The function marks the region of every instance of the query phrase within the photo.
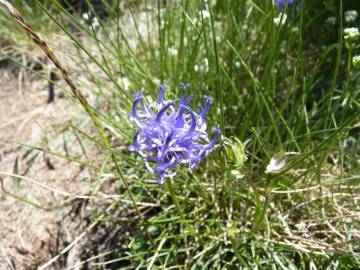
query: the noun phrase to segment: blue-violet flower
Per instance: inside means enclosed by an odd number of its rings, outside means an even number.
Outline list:
[[[217,126],[214,137],[211,141],[206,130],[206,124],[205,117],[212,103],[210,98],[205,96],[206,103],[204,107],[199,103],[199,113],[194,112],[188,105],[192,99],[192,96],[185,97],[185,90],[191,86],[188,84],[181,84],[183,94],[179,99],[173,100],[164,100],[165,86],[160,85],[157,100],[148,105],[145,102],[142,96],[142,92],[138,92],[135,97],[129,119],[134,122],[138,127],[135,131],[133,145],[129,147],[129,151],[136,151],[141,157],[145,159],[145,164],[148,169],[156,174],[158,183],[163,183],[166,177],[173,177],[177,172],[178,164],[187,164],[191,170],[196,169],[200,161],[207,156],[210,152],[214,150],[215,144],[218,140],[221,132]],[[154,163],[154,168],[150,165]]]
[[[286,4],[287,1],[287,6],[288,8],[292,6],[294,2],[294,0],[287,0],[289,1],[283,0],[276,0],[276,5],[281,8],[284,8]]]

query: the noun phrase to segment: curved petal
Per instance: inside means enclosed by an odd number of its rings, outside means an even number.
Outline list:
[[[176,116],[175,128],[182,128],[185,122],[183,118],[183,115],[185,110],[184,106],[179,106],[179,108],[178,112]]]
[[[192,96],[186,97],[185,92],[191,86],[188,84],[181,84],[182,96],[176,100],[164,100],[164,96],[165,86],[161,85],[159,87],[158,99],[148,106],[146,105],[141,92],[137,93],[134,100],[131,114],[129,115],[140,128],[134,132],[133,145],[128,149],[137,152],[145,161],[145,165],[147,169],[156,174],[159,183],[163,183],[164,179],[168,177],[173,177],[177,172],[177,164],[187,164],[191,170],[196,169],[201,160],[214,150],[216,142],[219,140],[220,134],[219,126],[215,129],[215,137],[211,140],[206,130],[206,124],[205,117],[210,108],[212,101],[209,97],[205,96],[206,101],[204,107],[199,103],[199,113],[194,112],[191,108],[186,105],[192,101]],[[154,115],[151,110],[157,111]],[[177,102],[178,106],[174,107]]]
[[[203,108],[202,109],[200,113],[200,116],[204,122],[205,118],[205,117],[209,109],[212,104],[212,99],[207,96],[204,96],[204,97],[206,101],[205,107]]]
[[[159,184],[162,184],[164,182],[164,178],[167,177],[173,177],[176,173],[177,172],[176,167],[176,159],[174,156],[171,160],[166,163],[155,168],[155,170],[154,170],[157,175],[157,180]],[[173,172],[169,171],[170,166],[171,167],[175,170]]]
[[[137,111],[137,105],[140,101],[141,98],[136,98],[138,99],[135,99],[132,106],[132,110],[130,114],[129,115],[129,120],[133,120],[134,121],[139,125],[143,125],[142,121],[139,119]]]
[[[179,100],[179,103],[182,105],[186,105],[192,100],[192,96],[189,96],[187,99],[185,96],[186,90],[191,87],[190,83],[180,83],[180,87],[181,89],[182,95]]]
[[[191,124],[188,130],[184,136],[184,137],[188,137],[189,136],[195,131],[196,125],[196,116],[194,112],[188,107],[183,105],[180,105],[180,107],[182,107],[188,111],[190,115],[191,119]]]
[[[215,135],[213,139],[214,140],[211,140],[207,147],[204,149],[200,155],[201,159],[202,159],[206,156],[211,152],[214,150],[214,146],[215,144],[218,140],[220,136],[220,130],[218,125],[215,130]]]
[[[139,133],[140,135],[140,130],[136,130],[133,140],[133,146],[134,150],[131,151],[137,150],[135,151],[137,151],[141,149],[141,145],[139,141],[138,142]]]
[[[160,85],[159,88],[159,92],[157,102],[158,104],[162,104],[163,102],[164,94],[165,90],[165,86],[164,85]]]
[[[149,109],[145,103],[143,97],[142,99],[141,93],[138,93],[134,96],[136,96],[136,98],[133,103],[132,108],[132,110],[129,116],[129,119],[135,121],[139,126],[143,126],[144,124],[140,119],[138,112],[138,104],[140,103],[142,106],[145,113],[145,115],[150,116],[150,114]]]
[[[220,136],[220,131],[219,124],[215,129],[215,135],[213,140],[211,142],[210,140],[209,146],[210,144],[212,148],[218,140]]]
[[[158,159],[162,161],[167,153],[168,147],[169,149],[169,144],[172,139],[173,135],[173,131],[171,134],[169,134],[165,140],[164,144],[162,145],[159,153],[158,154]]]
[[[162,108],[158,113],[156,117],[156,120],[159,124],[163,115],[167,110],[168,109],[175,104],[173,103],[175,102],[171,102],[169,103]]]

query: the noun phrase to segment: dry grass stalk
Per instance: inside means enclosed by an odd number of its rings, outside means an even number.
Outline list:
[[[88,114],[96,127],[104,143],[107,148],[111,147],[109,140],[101,124],[95,114],[92,110],[88,102],[76,85],[70,78],[69,74],[52,51],[47,44],[33,28],[25,20],[18,10],[14,7],[6,0],[0,0],[0,4],[2,4],[8,9],[10,13],[19,23],[24,30],[29,34],[32,39],[43,51],[46,55],[53,63],[61,73],[65,81],[69,86],[72,92],[76,97],[79,101],[82,106]],[[90,225],[88,226],[86,230],[56,256],[54,257],[44,265],[38,269],[45,269],[59,259],[61,255],[65,254],[69,249],[93,228],[100,222],[104,215],[103,213],[101,216]],[[128,192],[135,209],[140,219],[144,223],[143,217],[130,191],[129,186],[126,180],[123,176],[118,166],[115,167],[117,171]],[[116,206],[117,202],[111,204],[105,212],[108,212]],[[145,233],[152,242],[152,239],[146,228],[143,228]],[[112,159],[116,165],[114,154],[112,154]]]
[[[46,55],[53,63],[61,73],[65,81],[69,86],[72,92],[76,97],[79,101],[82,106],[89,115],[90,116],[100,135],[104,141],[109,147],[109,142],[107,137],[101,125],[93,111],[92,112],[91,107],[86,99],[76,85],[70,78],[69,74],[60,62],[56,56],[47,44],[33,28],[25,20],[21,15],[19,11],[6,0],[0,0],[0,3],[4,5],[8,10],[12,16],[16,19],[24,30],[29,34],[32,39],[43,51]]]

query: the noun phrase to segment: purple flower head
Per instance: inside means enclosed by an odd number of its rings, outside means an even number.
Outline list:
[[[294,2],[294,0],[287,0],[289,1],[283,0],[276,0],[276,5],[281,8],[284,8],[286,4],[287,1],[287,6],[288,8],[292,6]]]
[[[191,170],[195,170],[201,160],[207,156],[215,147],[215,143],[219,140],[220,132],[218,126],[215,130],[215,135],[212,141],[206,131],[206,124],[205,117],[212,103],[210,98],[205,95],[205,105],[198,104],[199,113],[194,112],[188,105],[192,99],[192,96],[186,97],[185,92],[191,86],[188,84],[181,84],[182,95],[179,99],[173,100],[164,100],[165,86],[160,85],[158,99],[147,106],[142,96],[142,92],[136,93],[129,119],[137,125],[133,141],[133,145],[129,147],[129,151],[136,151],[141,157],[145,159],[145,164],[148,169],[156,174],[158,183],[163,183],[166,177],[173,177],[177,172],[178,164],[187,164]]]

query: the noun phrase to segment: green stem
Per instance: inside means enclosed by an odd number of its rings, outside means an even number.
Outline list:
[[[179,203],[173,187],[172,183],[170,179],[165,180],[165,184],[172,198],[172,200],[177,211],[179,216],[180,216],[182,223],[186,224],[187,227],[190,232],[194,235],[196,235],[197,234],[187,221],[186,222],[185,216]]]
[[[8,1],[4,0],[0,0],[0,4],[4,4],[10,13],[18,22],[30,36],[33,40],[43,51],[49,59],[55,65],[62,75],[65,81],[69,86],[71,90],[74,95],[79,101],[81,106],[82,106],[89,116],[97,130],[103,142],[107,149],[111,149],[112,146],[103,127],[101,122],[91,106],[88,102],[86,98],[71,78],[68,72],[57,57],[49,47],[47,43],[40,36],[36,31],[34,31],[30,24],[28,24],[22,16]],[[133,196],[129,187],[128,181],[125,179],[117,162],[114,153],[112,153],[111,158],[115,165],[118,173],[128,193],[136,211],[139,217],[143,224],[145,224],[145,221],[141,213],[138,208],[135,200]],[[56,19],[51,16],[46,9],[41,3],[37,1],[41,8],[52,18],[57,22]],[[147,231],[146,227],[144,226],[145,234],[151,238]],[[79,43],[77,43],[82,49],[84,47]],[[66,32],[71,36],[65,29],[62,29]],[[106,73],[106,69],[102,70]]]

